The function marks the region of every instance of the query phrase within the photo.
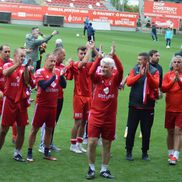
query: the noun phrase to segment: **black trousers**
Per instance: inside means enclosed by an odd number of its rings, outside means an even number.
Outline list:
[[[171,39],[167,38],[166,41],[166,46],[171,46]]]
[[[58,122],[60,114],[61,114],[62,109],[63,105],[63,100],[64,102],[63,97],[62,99],[58,99],[57,102],[57,107],[56,120],[56,124]]]
[[[152,39],[158,41],[157,33],[153,32],[150,34],[152,35]]]
[[[83,33],[84,37],[87,30],[87,26],[84,26],[84,27]]]
[[[151,133],[151,129],[153,124],[154,116],[154,109],[150,110],[138,109],[131,107],[129,107],[128,118],[128,132],[126,140],[126,148],[127,152],[132,152],[132,151],[134,144],[135,135],[139,122],[140,122],[141,129],[142,135],[142,152],[145,153],[149,150],[150,137]]]
[[[56,125],[59,119],[59,117],[61,113],[63,105],[63,100],[64,102],[63,97],[62,99],[58,99],[57,102],[57,107],[56,120]],[[53,128],[52,135],[51,143],[52,145],[54,134],[54,130]]]
[[[89,42],[90,41],[92,40],[95,41],[95,35],[92,35],[87,37]]]

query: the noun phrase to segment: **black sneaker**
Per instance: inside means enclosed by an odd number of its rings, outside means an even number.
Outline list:
[[[25,158],[24,160],[20,154],[18,154],[14,156],[13,159],[19,162],[25,162]]]
[[[113,179],[115,177],[113,176],[112,176],[109,170],[104,171],[100,172],[100,176],[108,179]]]
[[[95,177],[95,171],[93,170],[91,170],[90,166],[87,174],[86,177],[86,179],[91,180],[89,179],[94,179]]]
[[[34,161],[33,158],[32,153],[28,153],[27,156],[27,161],[29,162],[33,162]]]
[[[147,153],[142,153],[142,160],[146,161],[150,161],[150,159]]]
[[[126,156],[126,160],[131,161],[133,161],[134,160],[131,152],[127,152]]]

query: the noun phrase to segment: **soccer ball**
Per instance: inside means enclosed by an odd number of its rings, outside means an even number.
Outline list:
[[[77,33],[76,36],[77,37],[81,36]]]

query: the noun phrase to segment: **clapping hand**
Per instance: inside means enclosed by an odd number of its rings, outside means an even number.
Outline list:
[[[175,80],[176,82],[180,81],[180,79],[179,72],[177,71],[175,71]]]
[[[24,66],[27,67],[29,66],[31,62],[31,58],[29,58],[27,62]]]
[[[102,47],[103,49],[102,44],[100,44],[99,49],[98,56],[99,58],[103,58],[104,57],[102,49]]]
[[[65,67],[61,69],[60,74],[61,76],[65,74],[67,70],[67,68]]]
[[[116,49],[115,42],[113,42],[111,48],[110,56],[111,55],[113,57],[115,53]]]
[[[144,65],[140,65],[140,70],[139,71],[141,76],[144,76],[145,72],[145,70],[146,68],[142,66]]]
[[[74,62],[72,58],[70,58],[65,62],[65,66],[68,67],[69,66]]]
[[[146,74],[149,70],[149,62],[147,62],[145,68],[145,72]]]

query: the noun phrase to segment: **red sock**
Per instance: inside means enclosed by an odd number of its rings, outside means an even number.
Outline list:
[[[77,139],[70,139],[71,144],[75,145],[77,141]]]
[[[82,143],[83,142],[83,138],[81,137],[77,137],[77,143]]]

